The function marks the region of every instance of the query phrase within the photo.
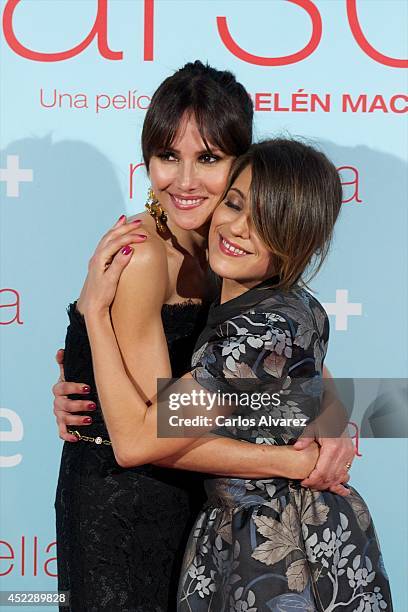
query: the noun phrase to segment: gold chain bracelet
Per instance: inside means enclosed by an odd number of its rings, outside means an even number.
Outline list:
[[[101,445],[101,444],[108,445],[112,445],[111,441],[102,439],[100,436],[96,437],[85,436],[81,434],[76,430],[66,430],[71,434],[78,438],[77,439],[82,441],[96,443],[94,444]]]

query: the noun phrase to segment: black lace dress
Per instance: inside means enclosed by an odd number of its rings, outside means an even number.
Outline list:
[[[58,558],[59,590],[70,591],[70,610],[74,612],[162,612],[175,610],[177,586],[183,554],[189,531],[203,501],[202,477],[198,474],[148,465],[132,468],[122,468],[116,463],[111,446],[82,441],[64,444],[55,503]],[[97,403],[97,410],[84,414],[93,418],[92,425],[72,428],[87,436],[109,439],[98,400],[93,372],[90,347],[83,318],[72,303],[68,311],[70,322],[67,332],[64,363],[66,380],[83,382],[92,388],[88,399]],[[207,308],[198,305],[185,304],[181,305],[163,305],[162,317],[170,354],[173,375],[178,377],[189,370],[194,344],[205,323]],[[74,399],[85,399],[78,396],[70,396]]]

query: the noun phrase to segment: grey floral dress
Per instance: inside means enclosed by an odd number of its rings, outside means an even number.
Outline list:
[[[374,527],[367,506],[359,494],[352,487],[350,496],[344,498],[328,492],[313,492],[300,486],[299,481],[277,478],[256,481],[232,478],[210,478],[205,483],[208,499],[195,524],[185,554],[178,595],[178,612],[292,612],[307,611],[378,612],[392,609],[390,589]],[[273,412],[283,417],[314,417],[329,333],[328,319],[320,303],[306,290],[298,288],[285,292],[273,288],[273,278],[233,300],[211,308],[207,326],[198,340],[193,358],[193,376],[206,390],[228,392],[274,389],[280,385],[284,400]],[[256,424],[234,424],[221,426],[215,433],[261,444],[289,444],[300,434],[289,427],[276,429],[261,424],[261,416],[268,417],[268,408],[247,409],[257,413]]]

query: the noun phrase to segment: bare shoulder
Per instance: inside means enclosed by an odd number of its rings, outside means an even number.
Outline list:
[[[139,243],[131,243],[133,250],[131,260],[126,269],[141,272],[145,269],[152,270],[151,266],[155,267],[159,266],[160,270],[165,270],[167,274],[167,252],[166,245],[163,239],[153,233],[153,235],[141,228],[140,232],[147,236],[146,241]]]
[[[117,295],[115,301],[122,296],[129,295],[143,295],[149,300],[161,305],[166,302],[169,282],[168,266],[166,245],[164,241],[155,231],[151,232],[144,228],[140,228],[140,233],[147,235],[147,239],[143,243],[132,244],[133,249],[133,253],[130,261],[122,273],[119,283]]]
[[[127,217],[127,224],[133,221],[138,220],[142,222],[139,227],[141,232],[145,233],[152,237],[160,238],[157,232],[155,222],[151,215],[146,212],[143,212]]]

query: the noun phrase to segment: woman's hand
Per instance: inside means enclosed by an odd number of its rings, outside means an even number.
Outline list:
[[[318,439],[320,447],[320,453],[318,461],[314,469],[308,474],[304,478],[301,484],[305,487],[317,490],[328,490],[342,496],[348,496],[351,491],[342,485],[347,483],[349,479],[348,470],[355,456],[355,449],[352,441],[348,435],[345,433],[343,437],[335,438],[324,438]],[[307,437],[301,437],[294,446],[300,452],[306,449],[309,444],[315,444],[315,441]]]
[[[327,490],[342,496],[350,495],[350,490],[344,486],[350,479],[348,472],[355,456],[355,450],[354,445],[346,429],[341,436],[333,438],[319,435],[319,428],[311,431],[312,436],[306,431],[295,443],[294,448],[300,451],[316,440],[320,447],[319,459],[315,467],[302,482],[302,486],[316,490]],[[326,395],[326,405],[319,418],[326,414],[326,424],[321,425],[323,431],[332,431],[332,424],[336,423],[340,426],[346,426],[348,419],[347,413],[339,400],[330,370],[324,366],[323,373]]]
[[[287,445],[289,446],[282,447],[286,449],[291,453],[289,456],[289,460],[287,464],[288,473],[287,477],[291,479],[302,480],[306,478],[314,469],[319,457],[319,445],[313,441],[302,450],[295,450],[293,446]]]
[[[100,241],[88,265],[88,274],[86,279],[77,304],[78,309],[85,317],[97,312],[107,312],[114,299],[121,273],[130,260],[133,250],[132,244],[140,243],[146,240],[148,234],[140,232],[141,220],[137,219],[126,224],[126,219],[124,214],[113,227]]]
[[[83,383],[73,383],[65,381],[65,377],[63,364],[64,354],[64,349],[57,350],[56,359],[60,369],[60,376],[58,382],[53,386],[52,391],[54,395],[53,411],[56,418],[58,428],[59,436],[62,440],[69,442],[78,442],[78,438],[67,431],[67,426],[71,427],[91,425],[92,420],[91,416],[87,417],[75,415],[76,412],[84,412],[89,411],[91,415],[96,408],[95,403],[88,400],[72,400],[67,397],[68,394],[88,395],[90,391],[89,387]]]

